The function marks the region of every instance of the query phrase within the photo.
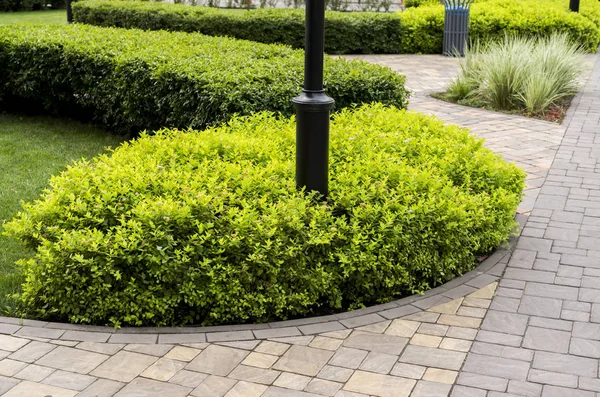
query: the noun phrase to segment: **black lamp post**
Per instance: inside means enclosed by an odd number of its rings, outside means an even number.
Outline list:
[[[67,21],[68,23],[72,23],[73,22],[72,9],[71,4],[71,0],[66,0]]]
[[[325,198],[328,193],[328,163],[329,141],[329,121],[330,111],[334,104],[334,100],[326,95],[323,86],[324,40],[324,25],[325,7],[324,0],[306,0],[305,68],[304,87],[300,95],[294,98],[293,102],[296,110],[296,146],[296,184],[299,189],[305,187],[307,191],[318,191]]]
[[[570,4],[569,7],[571,11],[575,12],[579,12],[580,0],[570,0]]]

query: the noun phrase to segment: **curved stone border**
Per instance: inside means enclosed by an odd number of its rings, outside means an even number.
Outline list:
[[[354,328],[410,315],[467,295],[499,279],[505,268],[511,253],[517,243],[515,237],[487,258],[472,271],[447,283],[430,290],[421,295],[415,295],[391,302],[349,312],[332,315],[258,324],[229,325],[201,327],[188,326],[184,327],[129,327],[118,329],[106,326],[79,325],[4,317],[0,317],[0,334],[9,334],[22,337],[77,341],[120,343],[144,343],[155,344],[221,342],[295,337]],[[518,213],[514,219],[523,227],[527,217]]]

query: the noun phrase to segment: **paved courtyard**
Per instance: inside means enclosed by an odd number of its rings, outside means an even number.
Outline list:
[[[600,62],[596,55],[588,57],[591,70],[563,125],[456,106],[426,97],[429,91],[440,91],[457,70],[457,60],[435,56],[366,56],[362,58],[387,65],[407,75],[407,85],[415,91],[410,109],[436,115],[445,121],[469,127],[476,135],[487,138],[486,145],[527,171],[527,194],[517,218],[523,226],[521,235],[483,261],[475,271],[424,294],[375,307],[326,317],[257,325],[193,328],[115,330],[107,327],[85,327],[0,317],[0,396],[5,397],[341,397],[517,397],[600,397],[599,361],[600,355],[600,139],[594,135],[600,131]]]

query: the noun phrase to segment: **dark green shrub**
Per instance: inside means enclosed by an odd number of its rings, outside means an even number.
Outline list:
[[[304,48],[304,10],[295,9],[266,9],[238,10],[220,9],[208,7],[195,7],[178,4],[126,1],[91,0],[73,4],[74,20],[83,23],[100,26],[192,32],[198,32],[213,36],[226,36],[266,43],[278,43],[290,45],[295,48]],[[396,13],[361,12],[349,13],[327,11],[325,22],[325,52],[333,54],[360,53],[400,53],[400,16]]]
[[[228,119],[234,114],[248,114],[263,110],[277,111],[287,115],[293,114],[292,98],[300,93],[303,80],[304,52],[284,46],[260,44],[239,40],[184,33],[155,32],[95,27],[83,25],[59,26],[40,25],[36,26],[0,26],[0,98],[4,97],[5,107],[18,100],[34,101],[46,109],[74,113],[74,108],[82,115],[90,114],[95,121],[117,130],[136,133],[144,129],[201,127]],[[338,109],[354,104],[378,101],[401,107],[407,106],[408,93],[404,86],[404,77],[378,65],[327,57],[325,61],[325,83],[328,94],[335,99]]]
[[[25,11],[38,10],[44,7],[46,2],[42,0],[0,0],[0,12],[13,11]]]
[[[21,298],[31,316],[82,323],[126,325],[213,324],[283,319],[318,312],[359,307],[426,290],[474,268],[475,255],[491,251],[504,241],[516,227],[513,218],[524,183],[524,173],[486,148],[465,129],[447,125],[432,117],[375,104],[335,114],[331,128],[330,197],[323,203],[294,189],[295,122],[263,113],[230,120],[228,124],[201,132],[160,130],[155,136],[144,136],[90,162],[81,161],[51,180],[51,188],[35,203],[26,204],[17,218],[6,225],[6,230],[36,250],[35,258],[23,262],[27,278]]]
[[[471,8],[470,19],[470,39],[484,43],[501,40],[506,34],[533,37],[548,37],[554,32],[567,33],[572,40],[578,43],[589,52],[596,52],[600,41],[600,3],[595,0],[582,0],[582,13],[573,13],[568,10],[568,2],[549,0],[544,1],[534,0],[487,0],[474,3]],[[423,5],[416,8],[410,8],[402,13],[402,53],[441,53],[442,49],[444,22],[444,9],[442,5]]]

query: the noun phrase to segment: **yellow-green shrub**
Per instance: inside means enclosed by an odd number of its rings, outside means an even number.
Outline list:
[[[431,288],[474,268],[475,255],[488,252],[503,242],[515,228],[513,218],[524,184],[524,173],[482,146],[467,130],[447,125],[434,118],[376,104],[335,114],[331,129],[330,196],[325,203],[296,190],[294,180],[295,121],[263,113],[230,120],[228,124],[201,132],[161,130],[154,136],[146,135],[90,162],[79,162],[51,181],[50,188],[39,201],[30,204],[5,228],[37,251],[34,258],[23,262],[27,278],[21,298],[31,316],[82,323],[129,325],[215,324],[283,319],[324,311],[341,310],[389,300]]]

